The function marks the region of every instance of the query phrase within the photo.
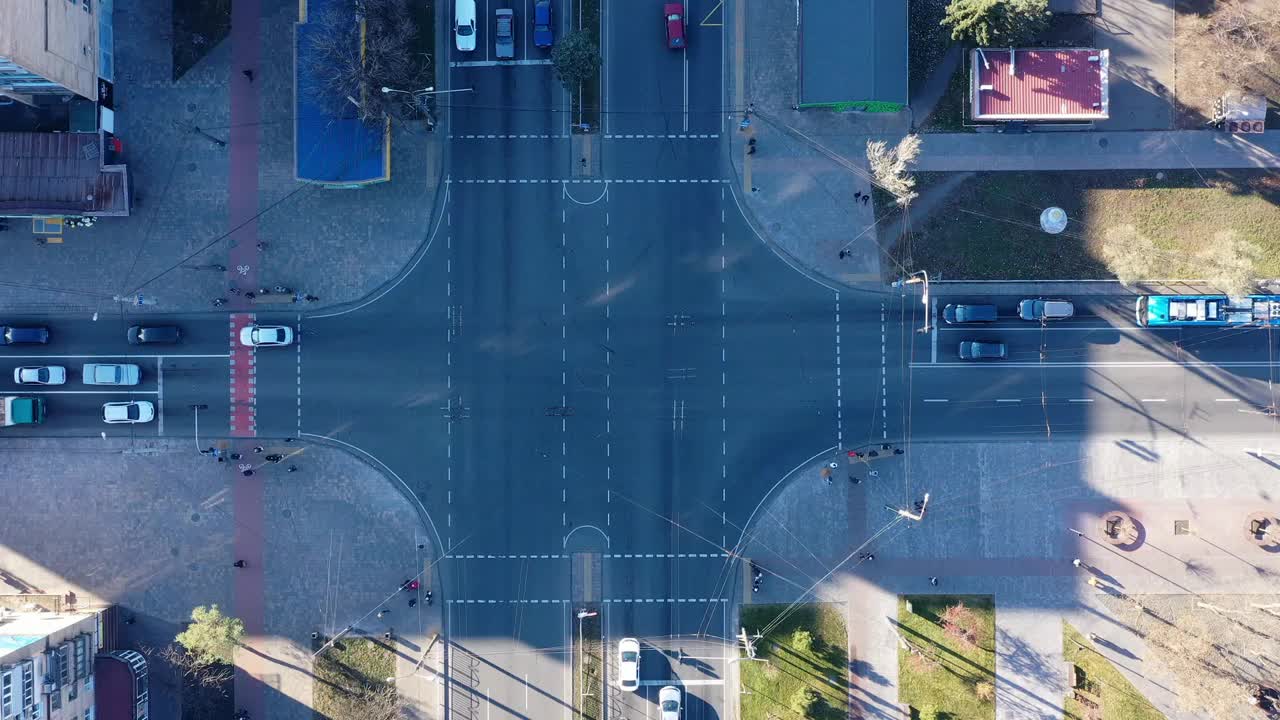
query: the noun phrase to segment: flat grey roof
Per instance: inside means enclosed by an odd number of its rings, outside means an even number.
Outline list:
[[[908,13],[906,0],[801,0],[800,52],[802,104],[871,101],[893,102],[905,105],[908,101]]]

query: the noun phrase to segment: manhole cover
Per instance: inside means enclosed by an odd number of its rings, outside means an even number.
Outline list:
[[[1110,141],[1106,138],[1100,138],[1098,141],[1099,147],[1104,148],[1108,147]]]
[[[187,166],[187,170],[190,172],[194,172],[197,168],[197,164],[193,163],[189,163]]]
[[[282,511],[282,516],[286,518],[290,518],[292,517],[292,513],[291,509],[286,509]]]
[[[200,522],[202,516],[198,513],[192,513],[190,517],[192,523],[196,523]]]
[[[187,106],[187,111],[190,112],[195,112],[197,106],[193,103],[189,103]]]
[[[176,547],[172,547],[170,550],[171,555],[175,557],[179,556],[179,549]]]
[[[1185,535],[1189,534],[1189,521],[1183,520],[1176,520],[1174,523],[1174,535]]]

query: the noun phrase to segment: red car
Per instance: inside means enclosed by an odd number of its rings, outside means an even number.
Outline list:
[[[680,3],[669,3],[664,5],[663,11],[666,26],[667,44],[670,49],[684,49],[686,45],[685,28],[687,23],[684,12],[684,6]]]

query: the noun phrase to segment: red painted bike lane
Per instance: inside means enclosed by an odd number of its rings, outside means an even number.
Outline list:
[[[258,177],[260,98],[254,75],[258,70],[261,53],[261,0],[233,0],[231,21],[230,117],[229,228],[232,232],[228,266],[228,285],[241,291],[232,295],[231,338],[230,392],[231,404],[231,437],[247,439],[235,443],[235,450],[247,459],[255,457],[249,449],[257,428],[254,421],[255,383],[252,360],[253,349],[238,347],[238,329],[254,319],[248,312],[253,302],[243,293],[258,289],[260,256],[256,216],[259,210]],[[256,472],[237,478],[232,495],[235,559],[245,561],[245,567],[235,572],[233,585],[234,613],[244,622],[246,651],[236,653],[235,706],[248,712],[251,718],[265,718],[264,674],[268,671],[264,657],[254,650],[265,639],[264,552],[264,473]]]

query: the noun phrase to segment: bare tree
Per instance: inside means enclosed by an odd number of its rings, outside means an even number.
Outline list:
[[[413,101],[413,93],[430,83],[430,58],[412,53],[412,43],[419,33],[409,10],[409,0],[343,0],[307,22],[316,24],[299,53],[299,62],[308,63],[313,70],[303,91],[333,117],[349,117],[353,114],[364,123],[380,123],[388,115],[402,115],[405,108],[421,110]],[[361,47],[361,23],[364,27],[364,43]],[[383,93],[383,87],[403,92]]]
[[[1134,225],[1123,225],[1109,228],[1103,233],[1101,253],[1108,269],[1125,285],[1131,285],[1140,280],[1151,277],[1159,251],[1154,242],[1148,237],[1138,232]]]
[[[1211,64],[1215,71],[1232,85],[1245,86],[1254,71],[1264,67],[1280,52],[1280,6],[1272,2],[1247,2],[1243,0],[1220,0],[1208,18],[1208,31],[1216,39],[1215,52],[1200,60]]]
[[[203,687],[218,687],[231,681],[234,677],[234,667],[225,663],[217,662],[212,663],[201,662],[194,656],[175,644],[171,644],[157,651],[158,656],[194,683]]]
[[[1204,279],[1225,292],[1232,294],[1246,294],[1255,288],[1258,275],[1258,264],[1262,257],[1261,248],[1254,243],[1241,237],[1235,230],[1226,230],[1216,233],[1212,241],[1206,244],[1197,252],[1196,257],[1200,260]]]
[[[889,149],[885,141],[868,141],[866,152],[872,175],[877,185],[894,196],[899,206],[906,206],[919,195],[914,190],[915,178],[908,173],[908,167],[918,157],[920,150],[920,139],[918,135],[911,134],[904,137],[894,149]]]
[[[400,716],[400,705],[394,685],[386,683],[365,686],[357,690],[343,692],[336,700],[336,704],[327,709],[327,713],[331,720],[394,720]]]
[[[944,634],[966,646],[973,647],[977,645],[980,622],[976,613],[962,602],[958,602],[945,608],[940,617]]]

